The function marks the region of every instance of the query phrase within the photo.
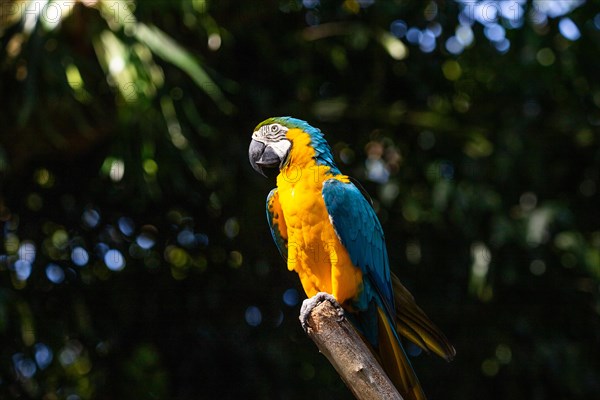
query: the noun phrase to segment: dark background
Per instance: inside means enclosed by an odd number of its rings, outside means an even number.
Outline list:
[[[307,0],[235,1],[190,1],[3,3],[0,16],[0,399],[56,399],[351,398],[335,371],[302,332],[297,317],[303,294],[296,275],[288,272],[271,239],[264,215],[266,194],[275,184],[255,174],[246,158],[253,126],[270,116],[293,115],[324,130],[341,170],[359,179],[371,194],[385,231],[392,266],[422,306],[456,346],[457,358],[450,364],[408,346],[417,373],[430,399],[594,399],[600,394],[600,221],[598,188],[600,169],[600,9],[598,1]]]

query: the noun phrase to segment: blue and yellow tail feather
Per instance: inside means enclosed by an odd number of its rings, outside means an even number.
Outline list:
[[[382,301],[377,306],[377,332],[376,353],[383,368],[388,376],[405,400],[427,400],[401,342],[401,337],[409,340],[427,352],[431,351],[448,361],[452,360],[456,352],[445,336],[416,304],[412,295],[401,283],[399,279],[392,272],[391,276],[394,290],[394,308],[392,312]]]
[[[394,291],[395,308],[397,333],[406,338],[427,352],[431,351],[448,361],[452,360],[456,354],[456,351],[442,332],[427,316],[423,311],[416,303],[411,293],[406,289],[395,275],[391,272],[392,283]]]
[[[426,397],[422,389],[417,377],[405,352],[401,345],[397,334],[394,327],[391,326],[390,321],[385,312],[380,308],[378,308],[378,325],[379,329],[378,346],[379,357],[383,368],[392,382],[401,394],[405,400],[426,400]]]

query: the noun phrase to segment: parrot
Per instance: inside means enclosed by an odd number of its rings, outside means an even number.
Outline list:
[[[307,297],[312,298],[324,293],[332,297],[342,308],[345,315],[365,341],[400,394],[407,400],[424,400],[426,397],[405,351],[402,340],[406,339],[415,344],[426,352],[432,352],[450,362],[457,352],[445,336],[426,315],[396,275],[391,272],[382,226],[368,197],[358,182],[341,172],[336,165],[332,151],[322,132],[303,120],[291,117],[273,117],[259,123],[253,131],[249,149],[249,161],[255,171],[266,177],[276,175],[276,187],[268,194],[266,204],[267,221],[274,241],[289,270],[297,273]]]

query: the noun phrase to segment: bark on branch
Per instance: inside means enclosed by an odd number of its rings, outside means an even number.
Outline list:
[[[357,399],[362,400],[388,399],[403,400],[401,396],[356,331],[347,319],[340,315],[339,311],[330,301],[324,301],[312,309],[307,319],[306,331],[309,336],[334,367],[348,387]]]

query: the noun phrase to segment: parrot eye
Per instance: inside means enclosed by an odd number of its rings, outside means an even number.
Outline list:
[[[268,125],[264,125],[258,130],[253,133],[253,138],[256,140],[261,141],[265,143],[270,141],[272,142],[276,142],[284,138],[287,131],[287,127],[277,123],[273,123]]]

